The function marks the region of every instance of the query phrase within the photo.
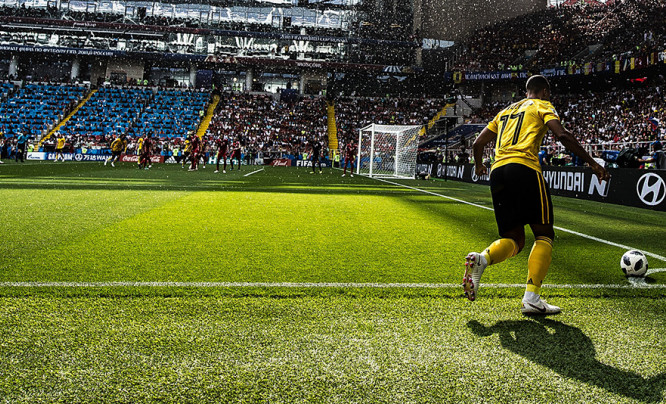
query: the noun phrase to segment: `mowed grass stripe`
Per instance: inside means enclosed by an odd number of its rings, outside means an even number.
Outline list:
[[[444,289],[461,288],[460,284],[403,283],[333,283],[281,282],[140,282],[119,282],[0,282],[0,287],[43,288],[71,288],[146,287],[213,288],[254,288],[258,287],[273,288],[347,288],[360,289],[364,288],[397,289],[403,288],[418,289]],[[629,284],[562,284],[546,285],[543,289],[630,289],[635,288],[666,289],[666,284],[651,284],[646,282],[641,278],[631,279]],[[525,288],[525,284],[482,284],[483,289]]]
[[[146,171],[125,167],[118,171],[94,165],[69,166],[53,165],[31,168],[34,172],[15,170],[15,177],[37,178],[54,170],[74,184],[63,189],[35,188],[12,189],[13,197],[6,199],[3,212],[16,230],[3,240],[14,258],[3,262],[6,270],[0,272],[0,281],[69,282],[134,281],[212,282],[411,283],[458,283],[466,253],[483,249],[497,237],[492,211],[362,177],[340,178],[339,174],[310,175],[308,170],[266,167],[264,174],[241,178],[244,171],[223,177],[208,170],[191,173],[169,165]],[[622,284],[626,281],[620,270],[618,248],[568,236],[558,236],[547,284]],[[661,216],[606,205],[601,212],[593,203],[561,200],[555,205],[564,207],[555,214],[563,221],[577,222],[620,239],[655,245],[654,226]],[[516,257],[488,270],[484,275],[484,284],[515,284],[525,280],[528,250]],[[490,206],[488,187],[430,181],[433,193],[446,193],[482,206]],[[25,202],[35,195],[43,201],[67,199],[67,214],[51,216],[49,209],[30,211],[31,226],[21,226]],[[87,179],[112,178],[116,180],[126,176],[135,181],[156,182],[155,186],[104,190],[85,189]],[[93,225],[84,232],[77,230],[77,220],[86,216]],[[113,221],[104,220],[105,211],[125,211]],[[182,184],[209,187],[196,192],[178,189]],[[13,248],[35,242],[41,249]],[[163,193],[164,204],[150,202]],[[628,226],[630,231],[612,233],[621,226]],[[133,215],[130,207],[140,206]],[[665,283],[658,274],[655,281]],[[608,213],[611,217],[597,218]]]
[[[68,243],[24,263],[25,270],[34,273],[33,280],[20,276],[4,280],[31,281],[128,280],[128,276],[138,281],[168,280],[181,281],[318,281],[361,280],[370,282],[403,280],[418,281],[426,270],[430,272],[430,279],[435,279],[441,269],[432,255],[441,255],[458,240],[452,237],[442,241],[438,254],[422,254],[432,243],[412,230],[414,223],[422,222],[422,230],[434,234],[444,231],[446,222],[439,220],[422,221],[423,213],[401,199],[374,195],[354,195],[265,192],[197,192],[169,202]],[[405,249],[394,249],[402,242]],[[67,252],[86,251],[81,255]]]
[[[621,248],[625,250],[641,250],[646,255],[660,260],[666,262],[666,257],[658,254],[625,245],[601,238],[557,226],[554,226],[555,229],[561,231],[566,232],[571,234],[615,247]],[[466,201],[461,199],[415,187],[391,181],[384,179],[371,177],[378,181],[424,193],[430,195],[444,198],[486,210],[494,211],[494,209],[490,207]]]

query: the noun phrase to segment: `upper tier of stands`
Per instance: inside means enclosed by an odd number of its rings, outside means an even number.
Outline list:
[[[663,50],[666,45],[666,2],[659,0],[627,0],[620,2],[609,2],[609,5],[589,4],[551,8],[506,20],[479,29],[472,33],[459,50],[459,57],[453,65],[454,69],[485,71],[505,70],[518,65],[523,68],[552,67],[562,63],[573,63],[582,64],[588,62],[606,61],[625,52],[637,56]]]
[[[169,90],[160,90],[154,96],[144,110],[128,134],[132,136],[142,136],[147,133],[151,133],[158,137],[182,137],[196,130],[209,98],[209,92]]]
[[[13,84],[5,83],[2,88],[3,99],[0,105],[0,126],[2,132],[7,138],[22,133],[39,138],[46,134],[48,130],[60,121],[68,111],[72,109],[85,94],[87,88],[79,86],[36,84],[27,84],[13,93],[14,88]]]
[[[234,15],[242,20],[222,19],[218,21],[206,18],[181,18],[158,15],[152,16],[148,15],[142,18],[134,17],[130,20],[124,19],[125,15],[121,13],[103,12],[85,12],[66,10],[60,10],[50,7],[45,8],[37,7],[14,7],[3,5],[0,9],[0,16],[12,16],[47,19],[64,19],[105,23],[121,23],[160,27],[174,27],[214,29],[255,32],[280,32],[292,34],[300,34],[302,28],[307,28],[307,35],[342,37],[350,36],[349,30],[342,28],[339,23],[331,26],[325,26],[321,20],[316,23],[312,22],[300,21],[303,17],[302,11],[292,14],[291,24],[279,27],[275,26],[269,17],[267,22],[263,22],[260,13],[267,13],[270,8],[262,7],[253,20],[240,10],[236,10]],[[396,40],[409,40],[412,32],[406,27],[383,27],[360,26],[352,36],[366,38]],[[315,13],[310,12],[311,16],[315,17]],[[289,17],[288,12],[284,16]]]

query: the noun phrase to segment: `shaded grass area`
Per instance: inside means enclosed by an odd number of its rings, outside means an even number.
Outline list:
[[[564,307],[565,314],[545,320],[523,318],[518,312],[518,299],[492,298],[471,303],[460,299],[422,298],[356,298],[348,296],[273,298],[192,297],[170,298],[0,298],[0,396],[11,402],[86,402],[97,401],[131,402],[142,401],[195,402],[261,401],[282,402],[518,402],[658,402],[665,399],[666,380],[661,331],[665,326],[666,302],[662,299],[645,299],[638,308],[632,299],[559,298],[551,301]]]

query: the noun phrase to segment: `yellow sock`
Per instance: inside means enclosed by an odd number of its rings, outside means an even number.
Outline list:
[[[552,240],[546,237],[540,237],[542,236],[536,238],[528,260],[528,276],[526,288],[526,292],[532,292],[536,294],[540,294],[541,285],[547,274],[552,258]]]
[[[512,239],[507,238],[503,238],[495,241],[482,253],[486,259],[489,265],[497,264],[505,260],[514,256],[518,253],[519,249],[517,243]]]

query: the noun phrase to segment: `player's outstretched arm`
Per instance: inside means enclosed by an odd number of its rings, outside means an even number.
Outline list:
[[[483,163],[483,151],[486,145],[495,139],[497,135],[495,132],[493,132],[486,127],[482,131],[478,137],[477,137],[472,146],[475,164],[475,171],[478,176],[483,175],[487,173],[487,169]]]
[[[559,120],[553,119],[546,123],[546,124],[552,132],[555,137],[565,148],[569,150],[589,164],[596,176],[601,180],[607,180],[610,178],[610,174],[590,156],[571,133],[563,127]]]

